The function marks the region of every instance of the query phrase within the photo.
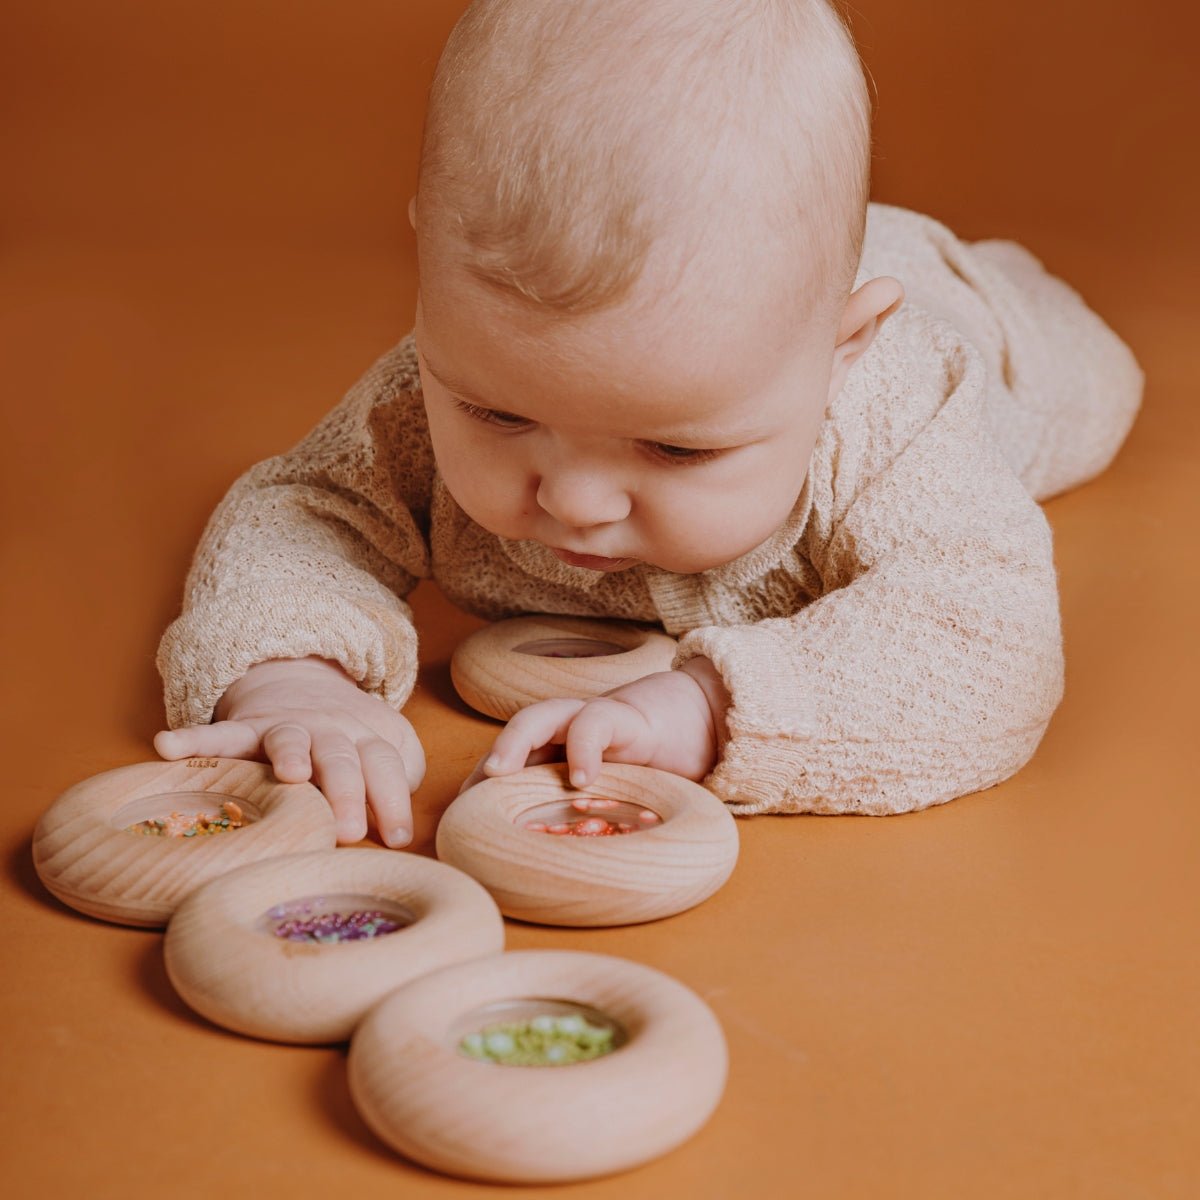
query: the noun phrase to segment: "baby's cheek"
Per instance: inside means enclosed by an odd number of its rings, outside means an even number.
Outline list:
[[[476,523],[502,536],[519,538],[527,535],[524,531],[514,528],[514,523],[527,517],[532,509],[532,491],[522,473],[501,453],[494,452],[486,455],[461,457],[442,470],[443,481],[459,506]]]
[[[715,493],[696,497],[690,503],[672,506],[657,513],[652,534],[658,553],[655,558],[668,568],[683,573],[692,573],[706,569],[737,554],[726,554],[727,545],[739,540],[737,519],[730,514],[721,496]]]
[[[687,502],[661,514],[657,524],[658,562],[667,569],[682,573],[695,573],[722,565],[747,553],[769,538],[788,519],[796,498],[783,490],[758,486],[756,481],[741,480],[736,483],[727,481],[692,495]]]

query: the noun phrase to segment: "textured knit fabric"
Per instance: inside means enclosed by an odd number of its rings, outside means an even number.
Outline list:
[[[1081,482],[1105,468],[1128,431],[1140,400],[1142,376],[1128,349],[1076,295],[1012,242],[963,243],[933,220],[899,209],[871,206],[860,280],[888,273],[902,280],[908,297],[855,366],[825,416],[801,495],[789,519],[767,541],[735,561],[696,575],[675,575],[644,565],[609,574],[566,566],[539,544],[503,540],[473,523],[444,489],[431,451],[411,337],[380,359],[327,418],[292,451],[258,465],[237,482],[210,521],[187,580],[183,612],[164,637],[158,654],[171,726],[208,722],[223,691],[258,660],[315,655],[337,661],[364,688],[398,708],[411,694],[416,672],[416,635],[403,597],[419,579],[432,576],[452,601],[489,619],[540,612],[656,621],[681,640],[677,663],[701,654],[713,660],[732,696],[718,764],[705,783],[737,812],[895,813],[925,807],[1000,782],[1029,760],[1062,694],[1062,647],[1050,532],[1036,501]]]

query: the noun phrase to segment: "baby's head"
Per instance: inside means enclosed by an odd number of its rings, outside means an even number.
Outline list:
[[[432,88],[414,219],[418,237],[421,291],[416,332],[434,449],[447,487],[471,518],[503,537],[544,542],[569,562],[611,571],[641,561],[675,572],[703,571],[751,550],[783,523],[796,502],[826,405],[901,293],[894,280],[875,280],[852,293],[865,220],[869,163],[869,105],[858,54],[824,0],[478,0],[452,33]]]

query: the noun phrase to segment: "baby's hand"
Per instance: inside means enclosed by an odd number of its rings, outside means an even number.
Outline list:
[[[366,836],[368,805],[383,841],[394,848],[408,844],[412,835],[410,793],[422,781],[426,767],[422,748],[409,722],[384,702],[362,691],[336,664],[318,658],[260,662],[229,687],[217,706],[213,724],[159,732],[154,739],[155,750],[167,760],[209,756],[268,760],[280,782],[302,782],[312,778],[327,798],[336,816],[338,843],[354,843]]]
[[[649,766],[699,781],[714,767],[729,696],[710,660],[694,657],[680,669],[648,675],[591,700],[553,699],[534,704],[514,715],[496,739],[490,752],[463,784],[462,791],[487,777],[509,774],[524,767],[562,757],[564,747],[571,784],[582,789],[595,780],[603,760]]]

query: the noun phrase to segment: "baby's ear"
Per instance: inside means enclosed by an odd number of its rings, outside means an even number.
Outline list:
[[[837,395],[850,367],[868,349],[885,320],[900,307],[904,298],[904,288],[898,280],[885,276],[868,281],[851,294],[844,309],[836,337],[830,393],[830,399]]]

